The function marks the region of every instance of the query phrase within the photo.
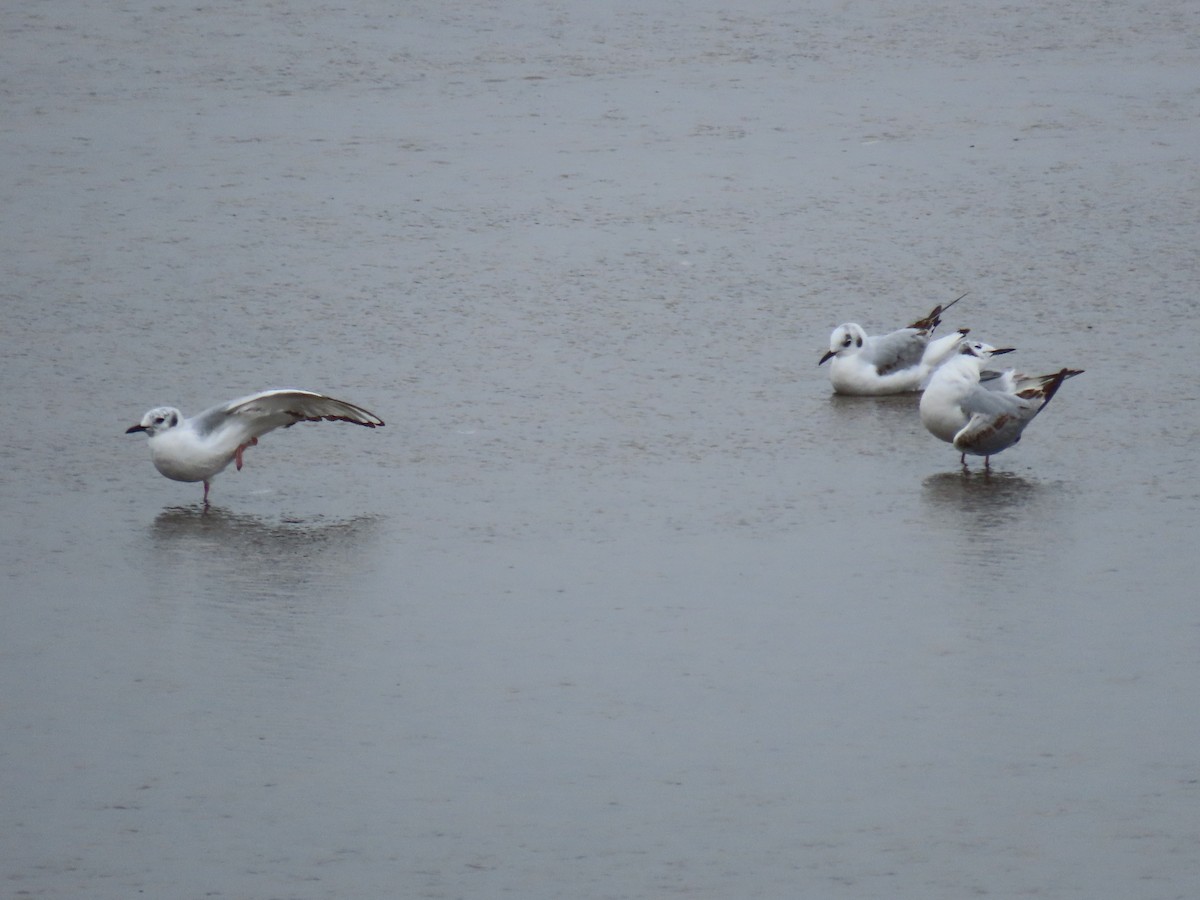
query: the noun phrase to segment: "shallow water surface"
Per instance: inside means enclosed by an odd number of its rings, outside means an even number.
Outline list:
[[[1189,703],[1200,669],[1194,550],[1198,514],[1195,376],[1197,109],[1186,3],[1136,10],[967,4],[929,21],[916,6],[698,7],[685,17],[666,4],[364,4],[349,10],[308,2],[282,7],[63,6],[0,12],[6,92],[4,393],[0,747],[4,886],[16,897],[586,897],[1176,898],[1200,881],[1200,718]],[[834,397],[818,360],[839,321],[894,328],[967,291],[946,324],[1017,350],[1026,369],[1085,368],[987,473],[923,431],[913,397]],[[162,479],[128,426],[161,402],[190,412],[273,385],[322,390],[380,413],[386,429],[312,424],[269,434],[200,506],[201,487]]]

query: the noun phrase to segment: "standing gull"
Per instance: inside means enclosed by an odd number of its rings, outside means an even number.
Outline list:
[[[991,349],[977,344],[964,344],[957,355],[943,363],[934,373],[920,400],[920,420],[934,436],[953,445],[961,453],[960,460],[965,468],[967,454],[985,457],[985,468],[990,468],[990,457],[1015,444],[1021,439],[1022,432],[1050,401],[1066,379],[1083,371],[1064,368],[1055,373],[1041,376],[1028,376],[1009,370],[981,383],[980,374],[986,358],[1008,351]]]
[[[204,503],[207,508],[211,479],[233,462],[241,471],[245,449],[257,444],[259,437],[279,427],[288,427],[302,421],[345,421],[371,428],[383,426],[383,421],[363,408],[310,391],[282,389],[265,391],[218,405],[188,419],[174,407],[158,407],[146,412],[140,423],[127,429],[125,433],[146,432],[154,465],[162,475],[174,480],[188,482],[202,481],[204,485]]]
[[[846,323],[837,327],[831,335],[829,351],[821,357],[818,366],[831,359],[830,377],[835,393],[856,395],[884,395],[921,390],[936,367],[953,354],[969,329],[962,329],[937,339],[931,337],[941,320],[940,315],[963,298],[964,294],[944,306],[938,305],[926,316],[899,330],[880,336],[868,336],[863,328],[855,323]]]

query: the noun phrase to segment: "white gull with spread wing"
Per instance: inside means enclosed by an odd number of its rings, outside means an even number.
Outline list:
[[[204,485],[204,502],[207,507],[211,480],[232,462],[241,470],[244,450],[258,443],[258,438],[275,429],[306,421],[344,421],[375,429],[385,424],[379,417],[358,406],[310,391],[289,389],[263,391],[216,406],[188,419],[175,407],[157,407],[147,412],[139,423],[127,429],[126,433],[146,432],[153,462],[160,473],[170,479],[186,482],[202,481]]]

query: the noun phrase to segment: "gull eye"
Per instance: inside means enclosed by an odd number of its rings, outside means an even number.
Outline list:
[[[849,347],[853,340],[850,335],[846,335],[846,336],[843,342],[843,347]]]

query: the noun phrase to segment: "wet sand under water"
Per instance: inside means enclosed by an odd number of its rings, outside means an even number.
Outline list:
[[[0,563],[4,574],[0,731],[4,893],[16,897],[519,897],[1180,898],[1200,882],[1200,718],[1191,702],[1200,669],[1200,614],[1195,602],[1197,215],[1199,123],[1190,4],[1103,12],[1089,4],[926,7],[679,7],[674,4],[363,4],[350,10],[313,2],[263,8],[60,5],[0,12],[5,221]],[[946,325],[1020,350],[1010,359],[1027,369],[1085,368],[988,474],[924,432],[912,398],[833,397],[818,358],[839,321],[893,328],[966,291]],[[214,483],[212,509],[201,511],[201,487],[163,480],[128,427],[161,402],[192,411],[264,387],[322,389],[381,414],[386,429],[311,424],[271,434]]]

